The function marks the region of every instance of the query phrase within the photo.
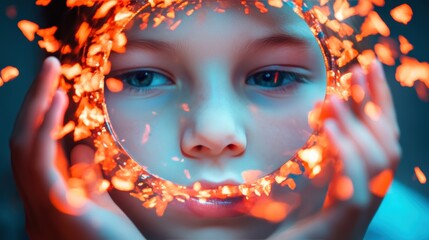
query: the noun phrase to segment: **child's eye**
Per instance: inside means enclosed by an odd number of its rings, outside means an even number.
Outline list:
[[[306,82],[306,78],[301,75],[293,72],[282,71],[276,70],[269,70],[265,71],[257,72],[246,79],[246,84],[251,85],[258,86],[266,88],[275,88],[289,85],[289,84]]]
[[[172,85],[173,81],[168,77],[163,74],[154,71],[148,70],[138,70],[134,71],[128,72],[118,75],[117,77],[132,87],[137,88],[145,88],[161,86]]]

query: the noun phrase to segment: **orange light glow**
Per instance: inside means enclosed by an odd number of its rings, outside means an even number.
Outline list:
[[[391,66],[395,65],[395,58],[394,58],[392,50],[386,45],[381,43],[377,43],[374,47],[375,53],[377,54],[379,61],[387,65]]]
[[[271,222],[280,222],[287,217],[288,214],[291,209],[286,203],[274,201],[275,200],[267,200],[263,201],[258,201],[253,207],[250,211],[250,215],[267,220]]]
[[[403,4],[391,10],[390,14],[394,20],[400,23],[407,24],[411,21],[413,14],[413,12],[411,8],[408,4]]]
[[[246,170],[241,173],[241,175],[245,183],[253,183],[259,178],[263,176],[263,172],[259,170]]]
[[[356,103],[360,103],[364,100],[365,96],[365,92],[363,88],[359,85],[355,84],[356,85],[352,85],[351,90],[351,94],[352,98]]]
[[[126,180],[116,176],[113,176],[111,180],[112,185],[117,189],[121,191],[132,191],[130,190],[134,189],[134,183],[130,181]]]
[[[11,5],[7,7],[6,10],[6,16],[10,19],[15,19],[17,15],[17,9],[15,5]]]
[[[70,133],[74,130],[75,126],[75,123],[73,121],[69,121],[66,125],[63,126],[60,130],[54,137],[54,139],[61,139],[66,135]]]
[[[2,81],[5,83],[9,82],[10,81],[19,76],[19,71],[16,67],[10,66],[8,66],[4,68],[0,71]]]
[[[149,124],[146,124],[145,127],[145,129],[143,134],[141,143],[143,144],[147,143],[147,142],[149,139],[150,134],[151,130],[151,128]]]
[[[50,0],[36,0],[36,3],[34,4],[42,6],[46,6],[52,1]]]
[[[22,20],[18,22],[18,27],[29,41],[33,41],[35,38],[35,34],[38,29],[39,29],[39,25],[33,22],[26,20]]]
[[[386,169],[371,179],[369,185],[370,192],[379,197],[384,197],[388,190],[393,180],[394,174],[393,176],[393,171],[389,169]]]
[[[376,34],[381,34],[381,35],[386,37],[390,35],[390,30],[383,20],[381,18],[377,12],[373,11],[371,11],[368,15],[361,27],[361,33],[355,36],[359,41],[368,36]]]
[[[417,166],[414,168],[415,174],[418,180],[421,184],[425,184],[427,181],[426,177],[422,170],[418,167]]]
[[[105,17],[110,10],[117,4],[117,1],[115,0],[109,0],[111,1],[107,1],[100,6],[97,10],[93,18],[95,19],[99,19]]]
[[[299,158],[308,164],[309,168],[312,168],[318,164],[322,161],[322,149],[318,146],[314,146],[314,147],[306,149],[300,150],[298,153]]]
[[[281,0],[268,0],[268,5],[273,6],[271,7],[282,8],[283,6],[283,1]]]
[[[353,196],[354,192],[353,184],[350,178],[346,177],[347,176],[343,176],[341,177],[335,181],[334,186],[334,196],[339,200],[345,201],[349,199]]]
[[[414,58],[404,56],[400,58],[401,63],[399,67],[397,68],[396,73],[396,78],[402,86],[412,87],[417,80],[422,81],[429,89],[429,63],[425,62],[420,62]]]
[[[114,78],[109,78],[105,81],[107,88],[108,88],[110,92],[117,93],[122,91],[123,89],[123,83],[120,79]]]
[[[398,39],[400,43],[400,49],[401,53],[406,55],[407,54],[414,49],[414,47],[404,36],[400,35],[399,35]]]
[[[367,116],[370,117],[371,120],[375,121],[379,120],[379,119],[381,115],[381,108],[373,102],[371,101],[368,101],[364,107],[364,111]]]
[[[190,112],[190,109],[188,104],[186,103],[182,103],[181,108],[184,110],[182,111],[189,112]]]

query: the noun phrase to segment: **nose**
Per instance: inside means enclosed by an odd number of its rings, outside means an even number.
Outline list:
[[[218,103],[216,104],[206,104],[200,105],[200,107],[191,112],[192,118],[188,120],[189,125],[184,130],[181,142],[182,151],[187,155],[193,158],[200,159],[226,157],[234,157],[243,154],[246,148],[247,141],[246,138],[244,128],[239,122],[240,117],[240,113],[232,109],[227,103],[225,104]]]

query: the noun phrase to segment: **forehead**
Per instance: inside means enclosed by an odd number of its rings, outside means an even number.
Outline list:
[[[188,43],[189,41],[214,40],[218,40],[225,38],[234,41],[234,38],[241,39],[262,37],[271,34],[278,34],[280,33],[309,44],[315,44],[314,36],[306,23],[301,17],[296,14],[290,6],[286,4],[281,8],[269,7],[267,13],[262,13],[256,9],[246,14],[243,8],[238,4],[229,4],[221,11],[216,7],[211,4],[206,4],[189,16],[185,11],[180,11],[176,12],[174,21],[180,21],[180,24],[172,31],[167,24],[161,24],[155,27],[150,20],[148,26],[142,31],[139,23],[140,19],[137,18],[132,28],[126,31],[129,40],[148,39],[168,41],[174,40],[179,45]],[[151,16],[157,16],[157,11],[151,13]],[[237,3],[239,1],[232,1]],[[231,1],[225,1],[230,3]]]

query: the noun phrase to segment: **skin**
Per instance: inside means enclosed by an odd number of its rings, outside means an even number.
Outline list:
[[[400,148],[398,142],[398,128],[391,98],[381,66],[378,62],[373,62],[364,73],[359,67],[353,69],[352,82],[367,90],[366,98],[360,103],[352,102],[346,103],[334,97],[329,99],[324,106],[327,113],[323,126],[323,132],[328,136],[331,154],[340,160],[344,167],[333,176],[332,185],[341,177],[345,176],[351,179],[355,194],[344,202],[334,198],[330,207],[310,218],[298,219],[292,225],[285,223],[274,225],[259,219],[247,218],[232,225],[221,225],[219,220],[206,219],[205,224],[191,225],[196,221],[185,215],[179,220],[167,211],[165,218],[155,218],[153,212],[141,213],[146,210],[130,197],[123,198],[123,193],[113,192],[115,204],[107,193],[97,194],[91,187],[93,183],[87,183],[87,199],[79,208],[66,201],[65,196],[72,189],[65,183],[70,176],[67,170],[67,160],[58,141],[52,138],[52,133],[62,124],[64,113],[68,103],[65,94],[59,90],[55,90],[61,67],[56,59],[48,58],[45,62],[40,74],[32,86],[19,115],[11,141],[12,163],[16,181],[27,212],[27,229],[30,235],[36,239],[57,238],[104,239],[108,238],[115,239],[119,238],[136,239],[143,238],[142,233],[147,237],[161,237],[161,233],[165,234],[165,223],[171,224],[170,230],[174,236],[189,237],[213,236],[230,238],[235,237],[269,236],[275,239],[303,239],[316,238],[341,239],[353,237],[361,238],[381,200],[368,190],[369,180],[385,169],[395,169],[400,156]],[[204,82],[208,85],[189,84],[189,88],[195,87],[205,91],[210,97],[198,99],[206,107],[197,106],[191,99],[185,99],[191,107],[190,116],[175,110],[178,115],[187,116],[182,131],[200,129],[200,133],[180,140],[200,140],[205,126],[210,129],[211,124],[204,124],[212,119],[214,109],[212,100],[219,91],[214,91],[216,84],[232,85],[231,92],[240,93],[229,80],[217,82]],[[78,145],[73,150],[70,158],[72,165],[81,162],[91,162],[94,153],[88,146]],[[363,107],[370,99],[381,108],[381,116],[375,121],[363,114]],[[187,157],[192,156],[196,159],[202,156],[213,156],[211,149],[200,152],[193,151],[191,146],[188,153],[180,147]],[[224,118],[239,121],[238,116],[232,115],[234,111],[226,107],[219,113]],[[225,154],[221,162],[227,165],[233,151],[225,150],[219,154]],[[196,161],[194,168],[211,162],[211,157],[203,157],[203,161]],[[52,204],[52,196],[68,210],[61,210]],[[321,194],[305,195],[304,199],[313,199]],[[186,179],[178,176],[173,179],[186,184]],[[101,173],[94,167],[93,172],[101,179]],[[244,152],[253,147],[249,140]],[[264,113],[270,117],[270,107]],[[235,124],[239,126],[246,126],[241,122]],[[173,144],[175,152],[179,146]],[[246,123],[255,127],[255,123]],[[155,125],[152,131],[158,131]],[[226,104],[223,100],[219,104]],[[239,99],[238,103],[245,102]],[[249,96],[245,94],[237,96]]]
[[[258,170],[260,177],[269,174],[277,169],[305,144],[312,131],[308,124],[308,112],[325,97],[326,81],[326,70],[323,56],[317,41],[305,22],[288,7],[281,9],[270,9],[270,14],[253,13],[246,16],[240,9],[232,8],[221,14],[214,12],[207,6],[189,17],[182,12],[177,17],[183,21],[174,32],[163,26],[140,30],[138,23],[128,32],[128,46],[125,54],[115,54],[111,57],[112,67],[111,76],[124,81],[124,90],[116,94],[106,89],[106,103],[113,129],[127,151],[139,163],[147,167],[151,173],[175,183],[192,186],[195,181],[211,184],[214,188],[222,183],[235,184],[244,183],[242,172]],[[197,216],[177,202],[169,205],[163,218],[156,217],[153,210],[140,208],[141,202],[118,192],[113,195],[115,201],[146,236],[153,238],[192,237],[214,236],[224,238],[266,238],[279,224],[244,215],[236,217],[217,217]],[[300,209],[283,224],[295,221],[321,208],[326,188],[309,186],[300,179],[300,187],[294,194],[314,190],[312,201],[295,201],[292,205],[301,204]],[[279,77],[280,84],[275,87],[268,87],[254,80],[257,74],[265,74],[275,70],[277,74],[288,73],[299,74],[306,80],[297,80],[293,77]],[[158,74],[149,86],[132,82],[135,71],[152,70]],[[280,201],[290,203],[292,193],[286,189],[276,188],[273,195]],[[265,43],[268,38],[281,35],[288,38],[281,41]],[[150,125],[150,136],[142,142],[147,129]],[[189,110],[184,110],[181,103],[186,103]],[[184,159],[183,162],[171,160],[173,158]],[[169,226],[169,231],[163,231],[164,226]],[[189,172],[191,177],[184,175],[185,170]],[[299,211],[305,209],[306,213]]]

